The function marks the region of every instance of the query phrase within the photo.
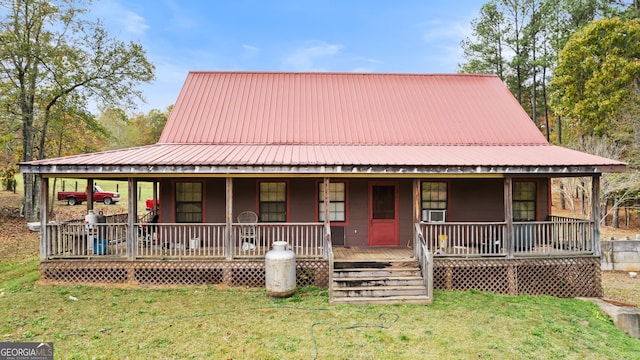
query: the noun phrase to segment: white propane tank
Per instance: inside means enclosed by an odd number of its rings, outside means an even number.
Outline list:
[[[93,250],[94,242],[97,236],[97,227],[94,225],[97,224],[97,216],[93,210],[89,210],[87,215],[85,217],[85,228],[87,235],[87,246],[88,254],[92,254]]]
[[[284,241],[277,241],[273,243],[273,249],[268,252],[265,256],[265,269],[266,287],[267,295],[273,297],[286,297],[295,293],[296,289],[296,266],[295,255],[292,251],[287,249],[288,243]]]

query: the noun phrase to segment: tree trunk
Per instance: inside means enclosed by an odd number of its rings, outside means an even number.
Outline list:
[[[562,181],[560,183],[560,206],[562,210],[566,210],[566,203],[564,185]]]
[[[612,221],[611,226],[616,229],[619,228],[619,210],[618,201],[617,197],[614,197],[613,201],[612,214]]]

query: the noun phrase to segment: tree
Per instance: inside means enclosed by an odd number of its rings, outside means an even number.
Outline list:
[[[634,91],[640,83],[640,46],[640,22],[636,20],[622,20],[617,18],[595,20],[575,34],[566,44],[560,54],[559,61],[552,80],[554,104],[554,111],[568,120],[579,136],[590,135],[600,136],[607,135],[614,135],[614,124],[620,109],[624,109],[629,99],[634,99]]]
[[[88,106],[90,100],[100,104],[132,106],[135,98],[143,98],[136,86],[141,82],[148,82],[154,79],[154,66],[147,60],[145,52],[140,44],[132,42],[127,44],[109,36],[99,21],[89,21],[83,17],[91,1],[51,0],[13,0],[3,2],[0,24],[0,38],[3,45],[0,51],[0,85],[3,91],[0,97],[0,111],[6,112],[5,116],[22,124],[22,161],[47,158],[46,144],[52,115],[63,102],[84,120],[90,118]],[[38,182],[32,174],[24,174],[25,200],[25,213],[28,218],[35,218],[38,203]]]
[[[544,123],[548,139],[552,139],[549,119],[550,113],[547,94],[547,84],[554,71],[558,53],[572,34],[596,18],[618,15],[626,6],[613,3],[609,0],[491,0],[481,8],[480,16],[471,23],[473,31],[472,36],[461,43],[465,58],[467,62],[459,65],[461,72],[474,73],[490,73],[498,75],[506,84],[525,110],[530,111],[532,119],[537,124]],[[539,108],[544,109],[544,120],[539,122]],[[561,124],[558,122],[556,139],[560,138]]]
[[[108,129],[109,135],[109,140],[105,149],[117,149],[137,146],[154,144],[158,141],[166,123],[171,107],[168,107],[165,112],[155,109],[150,110],[147,115],[141,113],[136,114],[129,118],[122,109],[109,109],[103,110],[99,117],[99,122],[104,128]]]
[[[506,32],[503,15],[498,9],[496,3],[490,2],[483,5],[480,10],[480,18],[472,20],[471,25],[473,29],[473,35],[471,39],[462,40],[461,45],[464,56],[469,62],[459,65],[461,72],[468,73],[497,74],[504,82],[506,74],[505,75],[506,60],[504,56],[505,38]]]

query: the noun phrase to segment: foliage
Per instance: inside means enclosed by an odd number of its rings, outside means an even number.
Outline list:
[[[558,53],[573,34],[593,20],[605,16],[614,16],[622,11],[620,7],[606,0],[490,0],[481,9],[479,18],[472,20],[472,36],[465,40],[461,44],[466,62],[460,65],[460,72],[475,72],[496,74],[504,81],[526,111],[530,113],[533,120],[541,129],[545,129],[548,138],[560,141],[560,125],[556,126],[556,134],[552,135],[551,131],[554,126],[549,120],[552,115],[548,105],[547,86],[554,71]]]
[[[91,116],[87,108],[90,100],[100,104],[131,106],[135,98],[141,98],[142,94],[136,88],[137,84],[154,80],[154,67],[146,58],[145,52],[140,44],[132,42],[127,44],[109,36],[99,21],[88,21],[85,15],[90,1],[78,1],[12,0],[4,2],[0,14],[0,37],[3,45],[0,52],[0,110],[11,123],[20,123],[22,130],[22,161],[47,158],[49,132],[55,117],[62,119],[67,115],[87,121]],[[28,218],[36,217],[38,186],[32,174],[25,174],[25,210]]]
[[[155,144],[159,139],[168,118],[171,106],[165,112],[155,109],[150,110],[148,114],[137,113],[131,117],[127,117],[123,110],[114,108],[103,110],[98,120],[101,125],[109,131],[109,141],[105,149],[116,149]]]
[[[554,94],[556,112],[567,119],[579,136],[586,135],[613,135],[619,110],[632,98],[640,79],[640,64],[637,60],[640,56],[640,20],[624,20],[614,18],[594,21],[573,36],[562,50],[552,83],[556,90]]]
[[[0,180],[3,188],[11,191],[15,190],[14,188],[15,176],[18,170],[15,165],[12,166],[10,165],[0,169]]]

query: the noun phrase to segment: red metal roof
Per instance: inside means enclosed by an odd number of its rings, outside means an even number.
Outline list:
[[[546,140],[498,77],[489,75],[452,74],[448,75],[396,74],[316,73],[201,72],[190,72],[160,139],[160,143],[248,144],[321,144],[358,145],[546,145]]]
[[[384,167],[392,167],[391,172],[414,171],[418,173],[432,173],[462,166],[465,173],[491,173],[491,167],[499,167],[498,172],[521,172],[582,173],[625,170],[625,163],[555,146],[549,144],[498,77],[485,75],[422,75],[400,74],[203,72],[193,72],[188,75],[159,142],[155,145],[22,163],[21,171],[60,173],[84,172],[89,173],[171,173],[190,172],[259,173],[266,170],[284,173],[313,172],[361,172],[367,167],[378,167],[377,171],[387,171]]]
[[[590,166],[603,167],[624,167],[624,163],[552,145],[511,145],[489,146],[479,145],[459,146],[455,145],[427,146],[412,145],[408,146],[393,145],[387,146],[362,145],[358,146],[336,145],[288,145],[228,144],[217,145],[197,144],[158,144],[140,147],[36,161],[29,163],[35,165],[74,165],[81,164],[89,166],[129,165],[146,166],[264,166],[403,166],[407,167],[446,166],[453,167],[457,166],[542,167]]]

